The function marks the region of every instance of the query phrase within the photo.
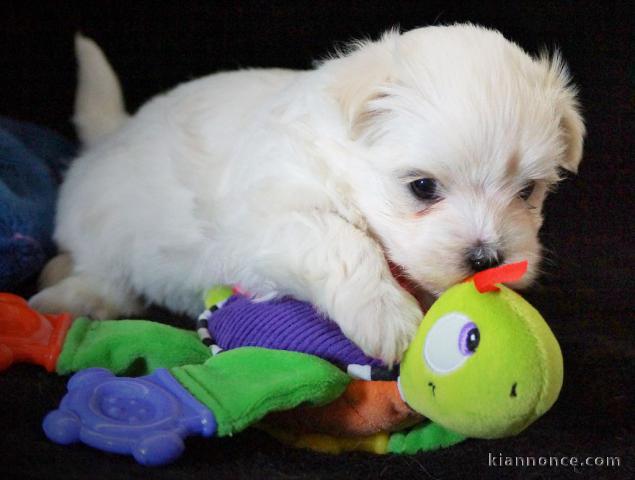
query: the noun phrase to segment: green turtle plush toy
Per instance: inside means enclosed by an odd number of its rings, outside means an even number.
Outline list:
[[[440,425],[469,437],[482,438],[493,438],[517,434],[548,410],[558,397],[563,382],[563,362],[559,344],[541,315],[522,297],[504,285],[495,285],[494,282],[510,281],[526,270],[526,263],[505,266],[478,274],[471,280],[450,288],[433,305],[426,315],[402,363],[399,383],[406,402],[413,408]]]
[[[69,382],[69,391],[58,409],[49,414],[43,424],[48,438],[63,444],[79,441],[112,452],[133,454],[142,464],[159,465],[174,460],[185,448],[181,438],[192,435],[227,437],[255,424],[290,444],[324,451],[363,450],[379,453],[410,453],[450,446],[467,438],[498,438],[517,434],[547,411],[557,399],[563,380],[562,356],[557,341],[541,315],[524,299],[501,283],[515,281],[524,275],[527,265],[523,262],[484,271],[444,292],[427,312],[398,369],[393,373],[378,361],[370,358],[343,336],[339,328],[306,303],[288,299],[257,303],[227,287],[214,288],[206,295],[206,311],[200,315],[197,333],[142,320],[95,321],[57,316],[44,316],[29,309],[25,301],[9,295],[0,298],[0,369],[18,360],[39,363],[62,374],[78,371]]]

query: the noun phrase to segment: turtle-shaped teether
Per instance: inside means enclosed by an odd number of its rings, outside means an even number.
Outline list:
[[[184,451],[183,438],[192,435],[212,436],[217,428],[212,412],[186,392],[166,369],[158,369],[153,373],[142,378],[116,377],[109,371],[101,368],[90,368],[74,375],[69,381],[67,394],[62,401],[59,409],[49,413],[44,421],[44,430],[49,439],[62,444],[68,444],[80,441],[96,448],[115,453],[132,454],[137,461],[145,465],[160,465],[173,461]]]

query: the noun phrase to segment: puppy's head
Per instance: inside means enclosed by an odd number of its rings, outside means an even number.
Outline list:
[[[575,89],[570,85],[567,70],[559,56],[533,58],[497,32],[470,25],[420,28],[406,33],[389,32],[377,42],[361,43],[355,50],[325,64],[333,79],[331,92],[341,110],[351,147],[362,161],[356,164],[351,179],[360,209],[391,260],[401,266],[411,278],[430,292],[438,293],[476,271],[502,263],[529,259],[530,269],[519,288],[533,280],[542,257],[538,234],[542,221],[542,205],[548,191],[558,182],[560,168],[576,172],[582,153],[584,126],[577,105]]]

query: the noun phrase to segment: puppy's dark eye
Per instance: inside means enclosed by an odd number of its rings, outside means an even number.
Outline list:
[[[410,183],[410,188],[415,195],[419,198],[426,201],[434,200],[438,198],[437,185],[437,181],[431,178],[422,178],[415,180]]]
[[[536,185],[535,181],[530,181],[518,194],[521,199],[526,200],[530,197],[534,190]]]

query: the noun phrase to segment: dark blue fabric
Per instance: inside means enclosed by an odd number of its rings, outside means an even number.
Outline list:
[[[19,287],[21,283],[39,272],[48,258],[53,254],[55,249],[52,239],[53,224],[57,191],[64,171],[75,152],[74,146],[59,135],[45,128],[31,124],[0,117],[0,290],[11,291]]]

